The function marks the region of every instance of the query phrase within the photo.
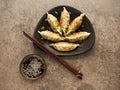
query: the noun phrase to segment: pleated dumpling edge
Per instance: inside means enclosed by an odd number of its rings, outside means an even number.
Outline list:
[[[70,51],[75,49],[79,46],[81,45],[73,43],[67,42],[58,42],[56,43],[55,43],[48,45],[59,51],[66,52],[66,51]]]
[[[38,32],[43,38],[52,42],[57,42],[65,40],[63,39],[65,38],[61,36],[57,33],[47,30],[43,31],[38,31]]]

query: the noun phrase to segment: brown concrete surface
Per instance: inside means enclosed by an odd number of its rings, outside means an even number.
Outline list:
[[[120,0],[65,0],[0,0],[0,90],[120,90]],[[85,13],[92,23],[95,30],[96,36],[96,41],[94,46],[92,50],[85,54],[68,57],[61,57],[78,68],[82,71],[84,75],[83,80],[80,80],[77,78],[61,65],[57,63],[57,62],[47,55],[40,51],[39,53],[43,56],[46,61],[47,65],[47,71],[45,76],[41,79],[39,79],[35,81],[26,80],[26,79],[22,77],[19,71],[19,65],[24,56],[30,54],[35,53],[33,54],[38,53],[34,48],[32,42],[31,42],[23,36],[22,31],[25,31],[32,35],[33,35],[34,30],[39,20],[42,16],[45,13],[50,9],[59,5],[68,5],[78,9]]]

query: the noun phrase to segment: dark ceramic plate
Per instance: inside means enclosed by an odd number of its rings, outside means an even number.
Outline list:
[[[38,24],[35,30],[34,34],[34,38],[43,43],[45,47],[46,47],[56,54],[57,55],[65,56],[68,55],[75,55],[84,53],[91,49],[93,47],[95,40],[95,33],[93,28],[92,25],[86,15],[85,18],[84,16],[83,22],[81,26],[78,30],[82,31],[86,31],[91,33],[91,34],[87,39],[82,42],[84,43],[81,43],[82,48],[79,47],[72,51],[66,52],[60,52],[48,46],[49,42],[41,39],[41,37],[38,33],[37,31],[42,29],[41,28],[43,25],[45,28],[46,29],[50,29],[50,27],[48,23],[45,19],[47,18],[47,14],[44,14],[43,16],[38,23]],[[65,8],[70,12],[70,16],[71,20],[70,18],[71,21],[82,13],[82,12],[72,7],[68,6],[58,6],[54,8],[48,11],[48,12],[56,17],[57,17],[58,20],[60,20],[60,16],[61,12],[63,9],[63,7],[67,7]]]

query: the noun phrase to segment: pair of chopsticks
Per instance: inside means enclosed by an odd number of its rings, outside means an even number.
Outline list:
[[[61,58],[48,49],[41,44],[40,42],[33,38],[23,31],[23,34],[35,44],[40,48],[47,53],[57,61],[60,63],[74,74],[77,75],[75,76],[79,78],[82,79],[83,74],[78,70],[76,68],[69,64]]]

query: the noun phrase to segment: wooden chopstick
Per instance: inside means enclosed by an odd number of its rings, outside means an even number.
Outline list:
[[[23,34],[35,44],[40,48],[47,53],[57,61],[60,63],[69,70],[73,73],[79,78],[82,79],[83,74],[81,73],[80,72],[80,71],[76,69],[76,68],[69,64],[61,58],[48,49],[41,44],[40,42],[33,38],[23,31]]]

